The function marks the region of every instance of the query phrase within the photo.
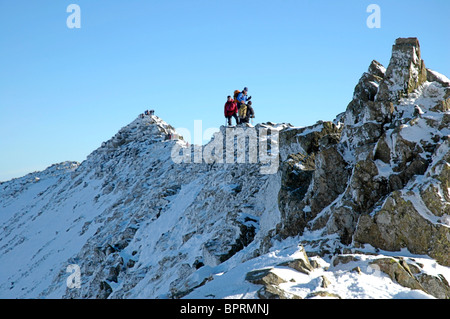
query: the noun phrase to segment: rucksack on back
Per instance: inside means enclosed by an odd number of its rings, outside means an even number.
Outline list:
[[[234,96],[233,96],[235,103],[239,103],[238,102],[237,98],[238,96],[241,92],[239,90],[235,90],[234,92]]]

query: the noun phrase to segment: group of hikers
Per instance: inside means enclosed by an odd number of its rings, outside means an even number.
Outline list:
[[[236,120],[236,125],[245,123],[249,123],[250,119],[255,118],[255,113],[252,106],[251,96],[247,95],[249,89],[245,86],[241,93],[239,90],[235,90],[233,97],[229,95],[225,104],[224,109],[224,114],[227,120],[228,125],[231,126],[232,124],[232,116]],[[154,116],[154,110],[146,110],[144,113],[140,114],[140,118],[144,118],[145,115],[150,116]]]
[[[155,111],[153,110],[146,110],[145,112],[140,114],[140,118],[144,118],[145,115],[149,116],[153,116]]]
[[[228,96],[224,108],[224,114],[227,119],[229,127],[232,125],[232,116],[236,121],[236,125],[244,123],[249,123],[250,119],[255,117],[254,111],[252,107],[251,96],[247,96],[248,90],[247,86],[241,92],[238,90],[234,91],[234,97]]]

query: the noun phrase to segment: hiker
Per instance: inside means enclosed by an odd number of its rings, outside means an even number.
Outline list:
[[[246,87],[245,86],[242,92],[238,94],[237,99],[238,103],[237,104],[238,110],[238,114],[240,119],[240,123],[244,123],[243,119],[244,120],[245,120],[247,116],[247,101],[250,101],[251,97],[247,97],[248,88]]]
[[[251,95],[250,97],[247,97],[248,88],[246,87],[244,87],[243,91],[237,95],[237,106],[239,110],[241,106],[241,105],[245,104],[251,99]]]
[[[235,102],[231,96],[227,96],[227,102],[225,103],[224,110],[224,114],[228,121],[228,125],[230,126],[232,125],[232,121],[231,118],[234,117],[236,121],[236,125],[239,124],[239,120],[237,114],[238,112],[237,107]]]
[[[240,122],[241,123],[249,123],[250,119],[256,117],[254,116],[255,114],[252,105],[252,101],[248,101],[247,105],[241,109],[244,109],[245,107],[245,113],[244,117],[241,117]]]

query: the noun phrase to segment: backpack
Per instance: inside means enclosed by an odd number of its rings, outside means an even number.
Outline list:
[[[235,90],[234,92],[234,96],[233,96],[235,103],[239,104],[238,103],[237,96],[238,98],[238,96],[241,92],[239,90]]]

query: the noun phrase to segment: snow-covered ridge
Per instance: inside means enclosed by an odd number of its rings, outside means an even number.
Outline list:
[[[450,85],[446,77],[425,68],[416,39],[396,40],[392,63],[387,69],[374,60],[356,86],[352,103],[332,122],[320,122],[307,127],[294,127],[288,124],[265,123],[254,126],[223,127],[205,146],[190,145],[166,122],[154,115],[140,116],[91,153],[83,163],[65,162],[11,181],[0,184],[0,298],[450,298],[450,292],[450,226],[449,155]],[[267,144],[267,154],[277,157],[277,172],[263,175],[261,168],[266,163],[249,161],[248,152]],[[204,159],[196,160],[196,152],[213,154],[212,149],[226,151],[226,134],[233,135],[233,162]],[[79,270],[79,287],[68,286],[68,279],[73,277],[72,266]],[[185,153],[189,160],[177,162],[173,160],[174,149]],[[239,147],[247,152],[242,162],[237,161]],[[263,130],[270,130],[277,139],[269,141]],[[259,143],[245,141],[255,135]]]

